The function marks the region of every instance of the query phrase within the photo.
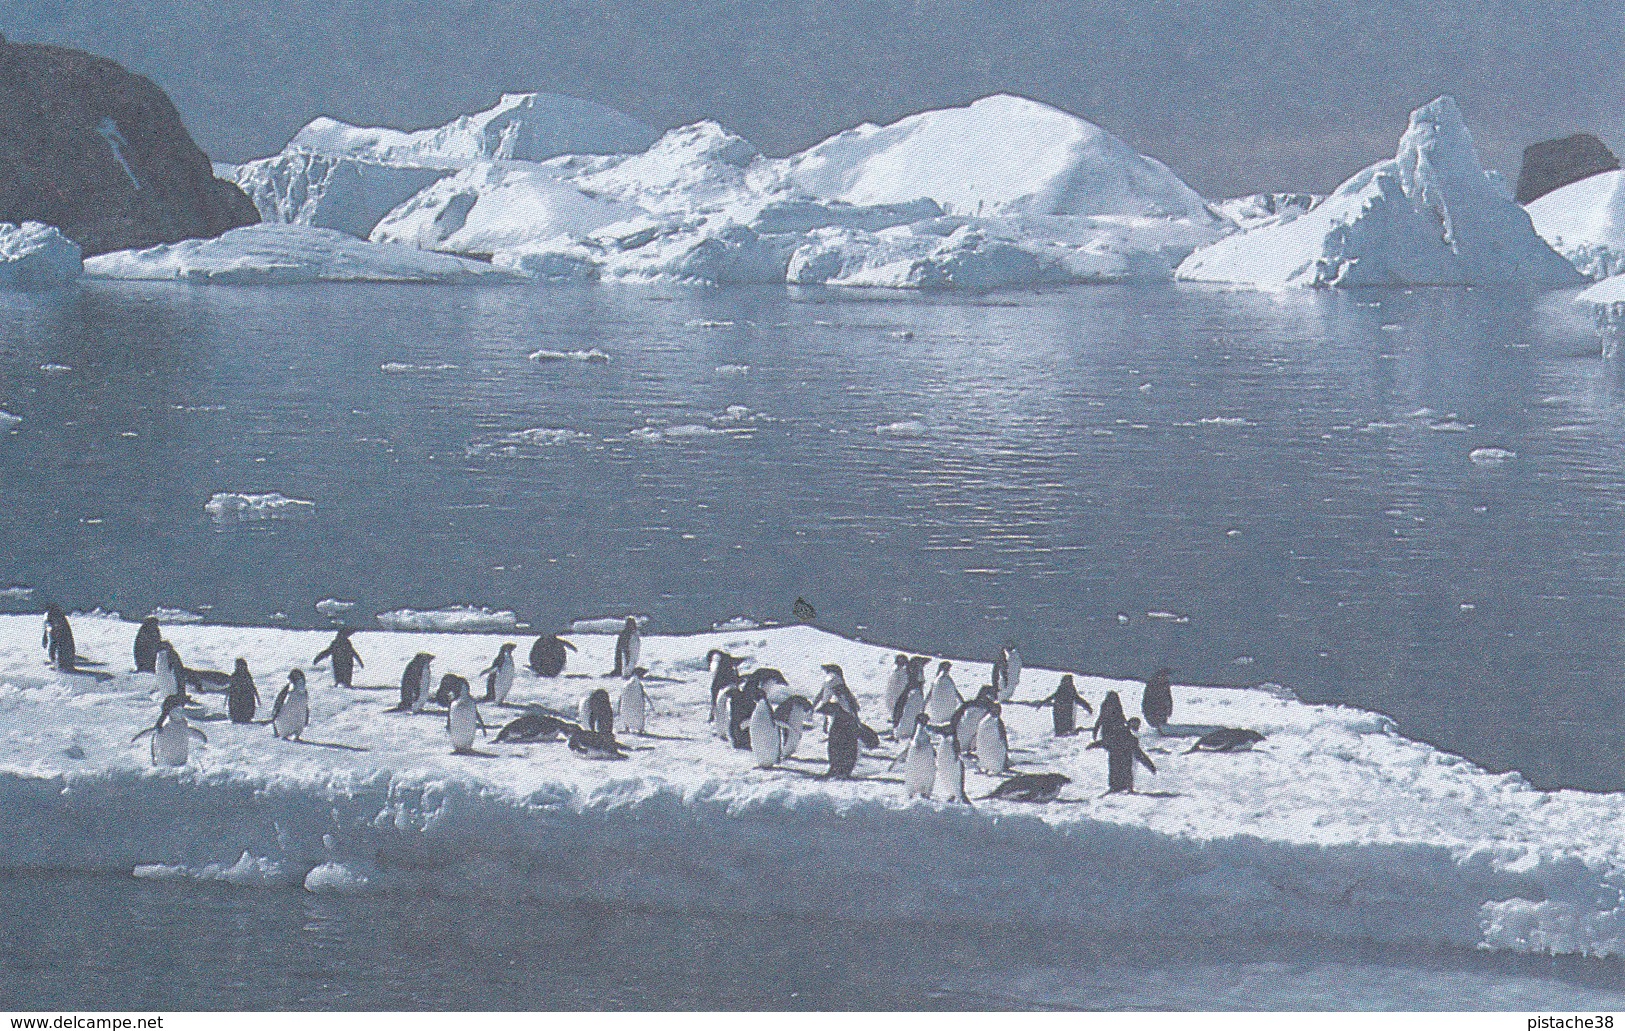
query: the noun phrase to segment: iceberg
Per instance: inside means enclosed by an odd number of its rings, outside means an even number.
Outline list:
[[[1526,206],[1536,232],[1586,276],[1599,281],[1625,272],[1625,171],[1610,171],[1595,175],[1547,193]]]
[[[0,222],[0,287],[33,290],[53,289],[65,285],[80,276],[83,267],[80,247],[64,236],[57,228],[37,222],[27,221],[20,224]]]
[[[988,798],[999,779],[968,771],[974,806],[907,797],[884,773],[894,747],[864,752],[856,780],[823,780],[823,734],[810,727],[794,757],[763,770],[708,729],[710,648],[782,670],[794,690],[815,693],[825,662],[839,662],[868,722],[883,731],[882,699],[894,652],[802,625],[642,638],[654,719],[625,762],[590,762],[553,743],[479,742],[490,757],[453,755],[440,719],[385,714],[395,692],[337,689],[315,670],[307,744],[279,740],[259,727],[215,721],[185,767],[157,769],[131,735],[154,720],[156,682],[113,662],[108,682],[49,670],[39,661],[39,615],[0,616],[0,868],[81,870],[322,890],[463,895],[869,920],[940,918],[942,898],[977,897],[997,924],[1135,932],[1172,920],[1193,935],[1313,936],[1347,942],[1625,956],[1625,808],[1619,794],[1536,790],[1515,773],[1497,774],[1400,734],[1388,718],[1347,706],[1304,704],[1278,688],[1173,687],[1180,728],[1141,737],[1158,768],[1141,794],[1101,795],[1107,758],[1083,736],[1054,738],[1045,711],[1012,704],[1004,715],[1025,770],[1063,772],[1073,781],[1053,803],[1025,804]],[[262,685],[278,683],[327,643],[330,632],[195,624],[165,627],[181,652],[204,668],[228,668],[242,656]],[[514,634],[363,631],[355,636],[374,683],[389,683],[417,651],[434,654],[434,672],[478,673]],[[521,668],[511,700],[570,712],[599,679],[538,678]],[[74,617],[85,653],[109,659],[129,655],[137,625],[108,615]],[[595,675],[611,668],[618,618],[572,636],[568,671]],[[1267,736],[1251,753],[1187,754],[1193,734],[1212,726],[1249,727]],[[1095,704],[1111,689],[1137,712],[1141,685],[1075,673],[1079,690]],[[1062,672],[1032,665],[1023,675],[1023,694],[1047,695]],[[990,665],[947,655],[977,684]],[[930,892],[919,891],[920,869],[934,870]],[[509,718],[485,705],[488,724]]]
[[[1216,213],[1232,222],[1240,229],[1249,229],[1272,223],[1289,221],[1310,210],[1324,200],[1324,196],[1310,193],[1271,192],[1253,194],[1211,202],[1210,206]]]
[[[384,216],[451,172],[442,168],[393,165],[364,159],[292,151],[233,167],[228,175],[254,203],[264,222],[302,225],[339,231],[365,239]]]
[[[245,285],[326,282],[414,282],[437,283],[509,282],[518,278],[512,273],[488,264],[396,245],[371,243],[334,230],[264,223],[229,231],[217,238],[160,245],[143,250],[121,251],[96,256],[84,262],[86,278],[141,280],[174,280],[198,283],[221,283]]]
[[[1445,95],[1414,111],[1395,158],[1373,164],[1346,181],[1327,199],[1293,220],[1262,225],[1195,250],[1176,270],[1180,280],[1275,287],[1525,284],[1542,288],[1581,283],[1579,272],[1534,232],[1528,213],[1501,193],[1484,172],[1454,99]]]
[[[634,153],[645,149],[658,137],[656,131],[612,108],[566,96],[542,93],[505,94],[493,108],[460,117],[441,127],[409,132],[387,128],[360,127],[327,117],[316,118],[297,133],[285,149],[386,164],[455,169],[475,162],[497,160],[539,161],[565,154],[601,154]]]

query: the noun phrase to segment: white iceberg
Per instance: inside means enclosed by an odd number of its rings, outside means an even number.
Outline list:
[[[1307,212],[1324,200],[1324,196],[1310,193],[1282,192],[1252,194],[1213,202],[1209,205],[1220,215],[1244,230],[1267,224],[1289,221]]]
[[[1625,272],[1608,278],[1578,293],[1577,300],[1584,303],[1607,307],[1625,305]]]
[[[814,694],[825,662],[839,662],[869,724],[884,731],[883,693],[894,652],[799,625],[643,638],[641,657],[655,702],[650,731],[622,762],[589,762],[558,743],[481,742],[500,759],[453,755],[442,722],[385,716],[394,698],[367,691],[313,691],[310,738],[353,748],[302,747],[251,727],[216,721],[185,767],[154,771],[147,749],[129,738],[155,718],[150,676],[118,671],[105,683],[41,668],[38,615],[0,616],[0,868],[73,870],[410,895],[415,889],[505,899],[875,921],[940,918],[943,898],[977,897],[985,921],[1135,934],[1174,921],[1183,935],[1323,940],[1368,945],[1625,956],[1625,806],[1619,793],[1536,790],[1516,773],[1497,774],[1400,734],[1387,717],[1346,706],[1302,704],[1277,687],[1254,690],[1176,685],[1172,694],[1180,723],[1253,728],[1267,736],[1251,753],[1186,754],[1191,737],[1141,736],[1158,769],[1140,776],[1149,793],[1102,795],[1107,760],[1086,735],[1055,738],[1046,711],[1010,705],[1004,715],[1025,772],[1056,771],[1072,778],[1058,801],[1033,805],[985,798],[1000,781],[972,770],[965,775],[975,806],[908,797],[884,772],[894,747],[862,752],[856,780],[822,780],[823,731],[809,727],[791,769],[759,769],[709,729],[711,648],[782,670],[794,690]],[[263,683],[279,681],[328,642],[328,632],[189,625],[165,629],[188,660],[216,669],[244,657]],[[435,671],[474,676],[512,635],[369,632],[356,639],[376,680],[390,681],[417,651],[433,653]],[[521,668],[510,700],[571,712],[600,679],[538,678]],[[137,625],[107,616],[79,616],[73,629],[90,655],[128,655]],[[596,633],[575,635],[567,669],[591,676],[611,669],[617,618]],[[1108,689],[1136,713],[1141,685],[1074,672],[1079,691],[1097,706]],[[1021,679],[1028,698],[1049,693],[1062,671],[1029,666]],[[734,877],[743,856],[773,861],[774,878]],[[989,664],[945,655],[971,684],[989,677]],[[1055,891],[1057,869],[1089,890]],[[931,891],[920,892],[920,869],[934,870]]]
[[[1573,285],[1582,280],[1572,265],[1536,235],[1526,211],[1508,199],[1487,179],[1455,101],[1446,95],[1414,111],[1395,158],[1375,163],[1348,180],[1323,202],[1298,217],[1245,231],[1196,250],[1177,268],[1178,279],[1272,287],[1525,284],[1545,287]]]
[[[213,495],[205,505],[205,509],[214,521],[221,524],[281,520],[300,520],[313,518],[316,506],[314,501],[287,497],[278,492],[251,493],[221,492]]]
[[[1595,175],[1552,191],[1526,206],[1536,232],[1586,276],[1598,281],[1625,272],[1625,171],[1616,170]]]
[[[297,133],[285,150],[364,159],[377,163],[458,169],[472,162],[498,160],[538,161],[564,154],[608,154],[641,152],[658,136],[654,130],[614,109],[568,96],[540,93],[505,94],[493,108],[461,117],[441,127],[409,132],[387,128],[358,127],[329,117],[316,118]]]
[[[20,224],[0,222],[0,287],[30,290],[52,289],[65,285],[78,277],[82,270],[81,249],[54,227],[37,222],[26,221]]]
[[[85,263],[86,278],[176,281],[246,285],[325,282],[418,282],[437,283],[510,282],[516,278],[512,273],[485,263],[394,245],[370,243],[334,230],[264,223],[228,231],[219,237],[109,253],[90,258]]]
[[[264,222],[292,224],[335,230],[365,239],[386,214],[450,173],[445,169],[394,165],[354,158],[292,151],[235,166],[230,177],[254,203]]]

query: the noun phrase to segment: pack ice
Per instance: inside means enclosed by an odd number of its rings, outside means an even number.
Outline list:
[[[1293,219],[1266,223],[1196,250],[1176,269],[1178,279],[1269,287],[1527,284],[1546,287],[1577,285],[1583,277],[1534,232],[1529,214],[1507,197],[1485,173],[1454,99],[1445,95],[1414,111],[1395,157],[1366,167],[1312,209]]]
[[[81,249],[54,227],[35,222],[26,221],[20,224],[0,222],[0,288],[35,289],[49,289],[64,285],[77,278],[82,270]]]
[[[860,757],[854,780],[822,780],[823,732],[812,720],[794,756],[765,769],[711,732],[707,652],[713,647],[783,671],[796,692],[814,694],[825,662],[841,663],[866,721],[877,728],[893,651],[800,626],[643,638],[648,734],[623,736],[629,759],[591,762],[555,742],[520,744],[477,738],[473,754],[452,754],[442,713],[390,713],[406,661],[420,651],[434,655],[432,673],[475,674],[486,667],[511,634],[362,631],[352,638],[366,665],[355,689],[340,689],[309,662],[330,640],[326,632],[189,624],[164,627],[190,668],[226,669],[245,657],[267,702],[297,665],[311,677],[312,722],[302,742],[276,739],[265,726],[226,723],[220,695],[199,695],[193,724],[209,736],[182,767],[155,767],[137,733],[159,712],[153,675],[128,672],[136,625],[111,616],[74,616],[80,653],[104,662],[111,679],[61,674],[44,666],[38,615],[0,617],[0,864],[12,869],[60,868],[334,891],[446,892],[724,912],[941,920],[944,906],[977,904],[977,920],[1142,933],[1164,925],[1182,934],[1319,935],[1345,940],[1618,956],[1625,954],[1625,823],[1618,795],[1536,790],[1515,773],[1497,775],[1399,734],[1385,717],[1348,707],[1302,704],[1283,692],[1176,686],[1170,734],[1141,736],[1158,772],[1141,774],[1140,793],[1103,796],[1106,757],[1082,736],[1054,738],[1048,712],[1014,705],[1005,708],[1016,770],[1064,772],[1073,781],[1053,803],[1023,804],[983,799],[1000,779],[969,772],[970,804],[904,797],[889,743]],[[608,688],[614,636],[575,632],[563,677],[539,678],[521,667],[510,701],[574,713],[587,691]],[[1252,752],[1187,754],[1192,735],[1209,726],[1247,727],[1267,736]],[[1111,688],[1137,713],[1141,685],[1079,676],[1080,691],[1097,706]],[[1036,699],[1053,691],[1060,671],[1027,668],[1019,694]],[[953,672],[968,695],[991,674],[988,664],[955,659]],[[523,710],[483,705],[484,721],[497,727]]]

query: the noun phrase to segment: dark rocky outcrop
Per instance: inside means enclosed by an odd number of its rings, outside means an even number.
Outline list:
[[[1620,161],[1599,138],[1587,133],[1581,133],[1560,139],[1540,142],[1529,146],[1524,151],[1516,193],[1517,203],[1527,204],[1559,188],[1600,173],[1620,169]]]
[[[45,45],[9,44],[0,36],[0,222],[38,221],[58,227],[89,256],[121,249],[216,235],[230,229],[260,221],[255,207],[236,185],[215,179],[208,157],[193,142],[169,98],[159,87],[110,60],[74,50]]]

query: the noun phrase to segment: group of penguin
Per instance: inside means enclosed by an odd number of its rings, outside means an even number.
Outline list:
[[[1002,709],[1012,704],[1051,708],[1057,738],[1090,731],[1091,745],[1108,753],[1108,793],[1134,791],[1136,763],[1156,772],[1156,766],[1138,742],[1139,718],[1127,719],[1118,692],[1108,691],[1097,714],[1067,673],[1047,698],[1017,701],[1023,663],[1015,645],[1008,642],[992,665],[991,681],[966,701],[953,679],[951,661],[938,662],[935,679],[926,684],[927,657],[898,654],[883,689],[892,740],[906,743],[890,764],[902,766],[904,795],[969,803],[964,784],[967,761],[983,774],[1002,778],[1011,773],[1009,736]],[[859,703],[838,663],[823,664],[824,680],[815,699],[793,693],[783,672],[767,666],[744,672],[747,659],[714,648],[705,658],[711,677],[710,721],[720,739],[751,754],[756,768],[776,768],[794,756],[813,717],[822,717],[827,735],[827,780],[852,778],[862,752],[881,749],[881,735],[861,720]],[[624,681],[617,700],[601,687],[583,696],[574,717],[535,704],[500,729],[496,742],[525,743],[564,740],[571,751],[590,759],[626,759],[629,753],[615,733],[646,735],[649,710],[638,623],[628,617],[617,638],[611,675]],[[151,616],[138,628],[133,649],[136,670],[155,674],[161,704],[157,721],[131,739],[149,738],[154,765],[185,766],[192,741],[208,739],[188,722],[189,689],[225,692],[230,721],[253,724],[260,698],[246,661],[239,657],[231,674],[187,667]],[[444,711],[445,731],[454,753],[475,754],[476,733],[490,733],[477,705],[482,701],[506,707],[516,676],[515,644],[506,643],[482,672],[485,694],[477,700],[467,679],[451,672],[433,681],[431,653],[417,653],[401,676],[399,702],[385,712],[424,713],[431,701]],[[268,723],[277,738],[299,740],[310,721],[310,700],[304,672],[296,667],[275,699]],[[42,642],[51,665],[65,672],[109,678],[76,651],[71,626],[59,607],[48,608]],[[1021,773],[1003,780],[987,798],[1032,802],[1051,802],[1071,779],[1060,773]],[[355,669],[365,666],[346,627],[311,662],[330,662],[335,687],[352,688]],[[1147,722],[1164,732],[1174,709],[1168,669],[1159,670],[1147,680],[1141,708]],[[551,633],[538,637],[529,654],[529,668],[540,677],[559,677],[574,646]],[[1189,751],[1233,752],[1250,748],[1264,736],[1241,728],[1217,728],[1202,736]],[[1080,724],[1078,710],[1097,716],[1087,729]]]

